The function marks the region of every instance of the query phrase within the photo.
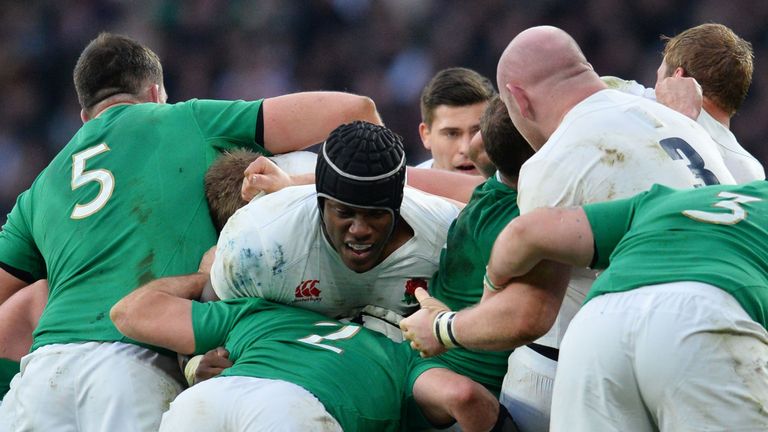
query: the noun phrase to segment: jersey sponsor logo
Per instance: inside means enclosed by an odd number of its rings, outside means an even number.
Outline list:
[[[317,286],[320,280],[305,280],[298,284],[295,290],[295,298],[294,302],[302,302],[309,301],[315,302],[323,300],[320,298],[321,290]]]
[[[424,290],[428,290],[428,285],[426,280],[421,278],[411,278],[406,281],[404,289],[404,296],[402,301],[407,304],[412,304],[417,303],[415,292],[417,288],[423,288]]]

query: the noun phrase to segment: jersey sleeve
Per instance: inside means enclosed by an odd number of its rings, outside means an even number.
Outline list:
[[[30,283],[46,277],[46,268],[44,260],[32,236],[29,214],[31,215],[29,190],[18,196],[16,204],[9,215],[6,223],[0,232],[0,263],[4,269],[16,277]]]
[[[590,204],[583,207],[593,232],[595,247],[595,254],[591,268],[596,269],[605,269],[609,263],[609,258],[613,251],[626,233],[630,228],[637,202],[648,193],[644,192],[632,198]]]
[[[252,221],[253,213],[261,210],[254,201],[236,213],[226,224],[220,235],[215,258],[211,271],[211,282],[214,290],[220,299],[227,299],[243,297],[258,297],[281,303],[289,303],[294,299],[284,290],[278,289],[282,280],[282,274],[275,274],[276,262],[284,258],[280,245],[268,246],[275,243],[264,239],[259,225]]]
[[[261,118],[260,113],[263,100],[249,101],[191,100],[189,104],[199,127],[202,133],[212,145],[222,150],[227,150],[240,147],[245,147],[268,156],[272,156],[258,139],[263,140],[263,132],[260,138],[258,132],[263,130],[263,125],[259,124]]]
[[[195,341],[195,354],[203,354],[210,350],[225,344],[227,336],[243,315],[249,313],[249,304],[242,301],[235,300],[233,301],[219,301],[202,303],[193,301],[192,306],[192,322]]]

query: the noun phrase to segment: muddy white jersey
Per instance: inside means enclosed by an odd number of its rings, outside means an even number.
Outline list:
[[[539,207],[572,206],[629,197],[646,190],[656,183],[678,188],[700,187],[709,184],[735,184],[735,180],[726,166],[717,146],[704,129],[691,119],[649,99],[610,89],[597,92],[574,107],[540,150],[523,165],[520,173],[518,202],[522,215]],[[573,275],[557,320],[551,330],[536,343],[558,348],[568,324],[582,304],[595,276],[590,270],[576,270]]]
[[[363,273],[356,273],[347,267],[323,234],[314,185],[287,188],[253,201],[234,214],[226,224],[219,238],[216,256],[211,273],[212,286],[221,299],[251,296],[314,310],[334,318],[353,317],[363,306],[372,305],[407,316],[419,307],[412,293],[417,286],[427,287],[438,266],[440,252],[445,243],[449,226],[458,214],[458,208],[443,199],[406,187],[400,213],[413,230],[413,237],[373,268]]]
[[[738,184],[765,179],[765,173],[764,168],[758,160],[740,145],[733,133],[724,125],[713,118],[703,107],[696,122],[702,126],[716,143],[727,167]],[[600,78],[611,88],[627,93],[642,96],[652,100],[656,100],[654,88],[646,88],[635,81],[625,80],[610,76],[604,76]]]

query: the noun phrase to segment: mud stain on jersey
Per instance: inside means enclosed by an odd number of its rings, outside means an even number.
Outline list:
[[[131,214],[133,214],[137,219],[139,223],[143,224],[147,223],[152,212],[151,208],[143,208],[140,204],[136,204],[131,210]]]
[[[625,156],[623,152],[621,152],[614,148],[606,148],[601,145],[597,145],[603,153],[603,155],[600,159],[600,162],[604,164],[609,166],[613,166],[618,163],[623,163],[625,160]]]
[[[143,285],[157,278],[152,270],[152,266],[154,262],[155,255],[154,250],[150,250],[148,254],[139,262],[137,267],[139,276],[138,281],[139,285]]]
[[[285,254],[282,245],[278,244],[272,253],[272,261],[274,264],[272,267],[272,274],[275,275],[279,274],[283,272],[283,268],[286,264],[285,258]]]
[[[89,322],[89,324],[95,324],[95,323],[104,319],[106,315],[106,312],[102,311],[97,314],[94,320]]]

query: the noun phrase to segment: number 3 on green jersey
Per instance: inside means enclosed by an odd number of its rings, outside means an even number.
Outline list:
[[[730,210],[732,213],[715,213],[697,210],[686,210],[681,212],[686,216],[697,221],[715,224],[734,225],[747,217],[747,212],[740,204],[762,200],[751,196],[722,191],[717,196],[723,199],[712,206]]]
[[[107,202],[110,198],[114,189],[115,182],[112,173],[105,169],[98,169],[86,171],[86,161],[90,158],[110,150],[106,143],[102,143],[77,153],[72,156],[72,174],[71,187],[73,191],[78,188],[94,181],[98,183],[100,187],[99,192],[93,200],[85,204],[76,204],[70,216],[71,219],[82,219],[92,215],[100,210]]]

